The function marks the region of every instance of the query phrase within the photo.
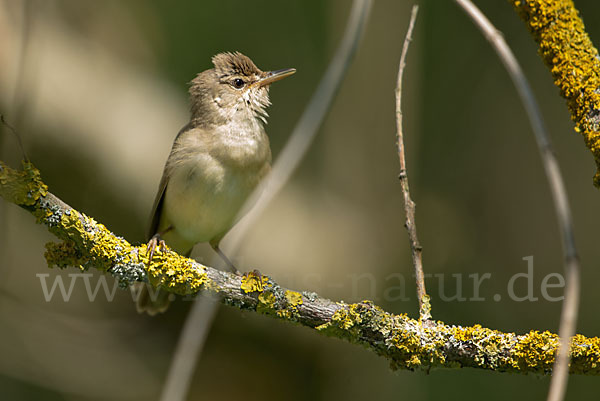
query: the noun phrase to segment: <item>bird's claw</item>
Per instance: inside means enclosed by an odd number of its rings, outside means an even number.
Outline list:
[[[165,242],[161,239],[159,234],[155,234],[150,240],[147,245],[147,249],[148,259],[149,263],[152,260],[157,246],[160,252],[165,252],[167,248]]]
[[[247,272],[243,273],[243,274],[236,269],[234,272],[235,275],[241,276],[247,279],[251,277],[254,277],[260,281],[262,281],[263,277],[261,273],[257,270],[255,269],[251,272]]]

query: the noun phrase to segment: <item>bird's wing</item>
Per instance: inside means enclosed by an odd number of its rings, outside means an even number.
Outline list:
[[[162,209],[163,204],[164,196],[168,182],[168,175],[166,169],[164,170],[159,186],[159,187],[154,203],[151,216],[151,222],[147,232],[147,240],[150,240],[158,231]]]
[[[154,202],[151,215],[151,222],[147,232],[147,240],[149,240],[158,232],[164,199],[173,163],[173,153],[176,151],[177,141],[182,134],[192,129],[191,124],[186,124],[179,132],[176,137],[168,160],[167,160]]]

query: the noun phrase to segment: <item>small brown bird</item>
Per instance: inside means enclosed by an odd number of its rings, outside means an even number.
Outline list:
[[[219,242],[236,222],[242,207],[249,196],[270,170],[271,152],[268,137],[264,129],[267,116],[266,108],[270,105],[268,93],[270,84],[293,74],[296,70],[292,68],[263,73],[246,55],[237,52],[216,54],[212,59],[214,68],[199,73],[191,83],[190,91],[191,103],[191,118],[189,123],[178,133],[165,166],[153,209],[151,225],[148,233],[150,254],[162,240],[172,249],[188,257],[196,243],[209,242],[212,247],[224,260],[233,271],[237,270],[219,249]],[[138,312],[146,312],[152,315],[166,310],[169,303],[169,294],[162,290],[154,300],[145,285],[141,288],[137,303]]]

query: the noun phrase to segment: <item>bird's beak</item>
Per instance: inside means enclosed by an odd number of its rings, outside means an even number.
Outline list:
[[[263,87],[280,80],[293,74],[297,71],[293,68],[287,68],[289,69],[284,69],[272,71],[267,72],[264,77],[257,81],[258,87]]]

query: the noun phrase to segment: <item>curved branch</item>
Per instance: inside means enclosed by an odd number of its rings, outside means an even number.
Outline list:
[[[182,295],[204,292],[218,294],[224,303],[241,309],[255,311],[278,319],[297,323],[325,334],[359,344],[387,359],[394,369],[417,369],[470,367],[505,372],[547,374],[551,372],[560,339],[555,333],[533,331],[520,335],[493,330],[476,325],[471,327],[447,325],[440,321],[424,324],[403,314],[397,315],[386,312],[369,301],[351,304],[331,301],[309,292],[298,292],[281,287],[270,278],[251,273],[242,277],[206,266],[168,250],[156,253],[152,261],[147,261],[146,246],[133,246],[93,219],[73,209],[49,192],[41,179],[39,171],[30,163],[24,162],[24,171],[16,171],[0,162],[0,196],[28,210],[55,235],[64,242],[57,244],[48,244],[46,255],[48,263],[59,267],[78,266],[83,269],[93,267],[114,275],[123,287],[128,287],[132,282],[148,280],[154,285]],[[600,375],[600,338],[575,335],[571,342],[571,374]]]
[[[552,195],[560,232],[562,237],[565,269],[567,281],[559,328],[561,342],[547,400],[559,401],[563,399],[566,392],[568,374],[569,354],[568,350],[570,338],[575,334],[580,294],[580,265],[574,237],[574,230],[571,211],[563,178],[540,110],[532,90],[515,56],[501,34],[480,10],[469,0],[455,0],[459,5],[467,13],[482,32],[495,50],[510,76],[515,86],[527,113],[537,143]]]

